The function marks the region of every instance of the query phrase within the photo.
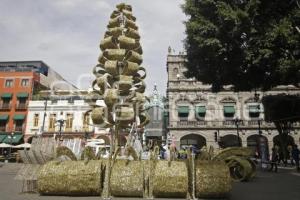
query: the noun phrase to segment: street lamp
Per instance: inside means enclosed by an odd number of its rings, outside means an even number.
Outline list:
[[[262,136],[261,135],[262,133],[261,129],[261,125],[260,110],[260,104],[257,104],[257,109],[259,114],[258,115],[258,135]],[[255,89],[254,98],[255,102],[258,103],[259,102],[259,98],[260,94],[259,95]]]
[[[11,147],[10,145],[9,159],[11,158],[12,144],[13,139],[14,135],[14,132],[11,132],[10,141],[10,143]]]
[[[239,134],[239,126],[242,122],[242,119],[241,121],[238,117],[234,119],[234,122],[236,126],[237,134],[238,146],[242,146],[241,145]]]
[[[62,111],[60,117],[57,121],[55,122],[59,124],[59,140],[62,141],[62,127],[64,126],[65,120],[64,121]]]

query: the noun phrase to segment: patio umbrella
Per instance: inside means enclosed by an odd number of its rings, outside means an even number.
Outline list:
[[[5,143],[0,143],[0,148],[9,148],[13,146]]]
[[[24,143],[16,146],[13,146],[13,148],[30,148],[31,146],[32,145],[28,143]]]

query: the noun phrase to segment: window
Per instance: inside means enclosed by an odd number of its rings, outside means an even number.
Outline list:
[[[228,118],[230,118],[234,117],[235,111],[234,105],[224,105],[224,116]]]
[[[34,121],[34,125],[32,126],[37,127],[38,126],[39,120],[39,114],[35,114],[34,116],[34,120],[32,121]]]
[[[204,106],[197,106],[196,105],[195,110],[196,119],[202,119],[203,121],[204,116],[205,118],[206,112],[206,107]]]
[[[258,118],[260,115],[260,105],[258,104],[256,105],[250,105],[249,108],[249,117],[252,118]]]
[[[22,79],[21,82],[21,86],[24,87],[28,87],[29,85],[29,79]]]
[[[5,87],[12,87],[13,85],[13,79],[7,79],[5,82]]]
[[[85,114],[84,112],[83,117],[83,125],[84,131],[87,131],[89,126],[89,122],[90,116],[89,114]]]
[[[21,131],[19,132],[23,131],[23,124],[24,120],[15,120],[15,131]]]
[[[9,109],[10,107],[10,99],[6,98],[3,98],[2,101],[2,108],[4,108],[7,109],[5,108]]]
[[[56,118],[56,114],[52,114],[50,115],[49,124],[49,131],[54,131],[55,129]]]
[[[66,125],[66,129],[72,129],[73,121],[73,114],[67,114]]]
[[[178,68],[174,68],[173,71],[173,75],[175,78],[179,78],[177,77],[178,73]]]
[[[178,112],[178,116],[180,119],[181,120],[187,120],[189,115],[189,106],[180,106],[177,108]]]
[[[0,120],[0,131],[1,131],[5,132],[6,130],[7,120]]]

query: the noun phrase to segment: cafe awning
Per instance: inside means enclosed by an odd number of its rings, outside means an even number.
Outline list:
[[[3,143],[12,144],[16,144],[20,143],[21,139],[23,138],[23,134],[12,134],[14,135],[9,134],[3,141]]]
[[[17,94],[17,97],[20,98],[26,98],[30,95],[26,92],[21,92]]]
[[[25,119],[25,115],[23,114],[15,114],[13,119],[16,120],[24,120]]]
[[[11,98],[12,97],[12,93],[4,93],[0,96],[3,98]]]
[[[178,110],[178,113],[183,114],[188,114],[189,112],[189,106],[179,106],[177,110]]]
[[[9,115],[7,114],[2,114],[4,115],[0,115],[0,121],[7,121],[9,117]]]
[[[234,114],[235,113],[235,109],[234,106],[224,106],[224,113],[227,114]]]
[[[249,112],[252,113],[259,113],[260,112],[259,105],[250,105],[249,108]]]
[[[1,134],[0,132],[0,143],[2,143],[5,138],[6,138],[7,134]]]
[[[206,112],[206,107],[204,106],[196,106],[196,113],[201,114],[205,114]]]

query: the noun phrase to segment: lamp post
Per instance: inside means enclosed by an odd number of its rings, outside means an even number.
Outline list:
[[[9,154],[9,160],[11,158],[12,144],[13,139],[14,135],[14,132],[11,132],[10,141],[10,146],[11,144]]]
[[[59,140],[62,141],[62,127],[64,126],[65,120],[64,121],[62,111],[60,117],[56,122],[58,123],[59,127]]]
[[[239,134],[239,126],[241,123],[243,121],[238,118],[235,118],[234,122],[236,126],[237,134],[238,146],[242,146],[241,145]]]
[[[48,100],[48,96],[47,94],[44,104],[44,112],[42,126],[40,132],[39,136],[40,135],[43,134],[45,125],[45,121],[47,114],[47,110]]]
[[[260,106],[261,105],[257,104],[257,109],[259,114],[258,115],[258,134],[260,137],[262,133],[261,130],[261,125],[260,110]],[[259,102],[259,98],[260,94],[259,95],[255,89],[254,98],[255,102],[258,103]]]

